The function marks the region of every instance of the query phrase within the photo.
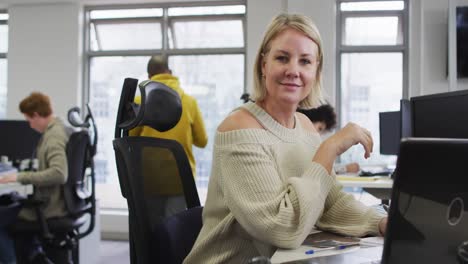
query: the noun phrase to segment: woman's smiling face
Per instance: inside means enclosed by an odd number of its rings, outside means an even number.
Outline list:
[[[310,93],[315,82],[318,63],[318,47],[315,42],[302,33],[294,29],[287,29],[280,33],[271,41],[269,51],[264,56],[262,66],[262,73],[265,83],[267,94],[264,101],[274,100],[278,102],[297,105],[302,100]]]

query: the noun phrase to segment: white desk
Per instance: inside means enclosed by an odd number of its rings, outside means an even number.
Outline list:
[[[15,182],[15,183],[0,184],[0,195],[14,191],[18,192],[21,195],[26,196],[33,193],[33,186],[31,185],[24,185]]]
[[[390,178],[384,178],[371,181],[351,180],[342,180],[338,178],[339,182],[344,186],[342,187],[358,187],[362,188],[383,189],[391,189],[393,185],[393,180]]]
[[[391,196],[391,191],[393,184],[393,179],[385,177],[377,179],[372,181],[362,180],[354,179],[356,180],[344,180],[337,176],[339,182],[345,187],[354,187],[363,188],[367,192],[379,199],[384,200],[390,200]]]

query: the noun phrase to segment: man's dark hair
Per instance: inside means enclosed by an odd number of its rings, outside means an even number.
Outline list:
[[[336,114],[333,107],[329,104],[325,104],[318,107],[319,108],[305,109],[298,109],[297,111],[302,113],[306,115],[313,123],[318,122],[324,122],[326,126],[327,131],[331,130],[336,127],[337,122],[336,121]]]
[[[148,61],[147,70],[149,77],[151,77],[157,74],[168,73],[170,73],[170,70],[168,64],[167,56],[154,56]]]

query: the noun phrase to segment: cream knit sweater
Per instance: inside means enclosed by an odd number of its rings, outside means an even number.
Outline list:
[[[319,135],[302,129],[296,116],[296,125],[294,129],[285,128],[278,123],[261,108],[253,103],[248,103],[241,107],[252,113],[265,129],[244,129],[225,132],[217,132],[215,140],[212,171],[207,198],[203,213],[203,226],[194,246],[183,263],[246,263],[253,257],[262,255],[270,258],[277,248],[296,248],[302,243],[314,226],[324,230],[329,230],[348,235],[359,236],[369,234],[378,235],[378,223],[385,216],[357,201],[350,195],[343,192],[342,187],[335,179],[335,175],[331,175],[319,164],[311,161],[320,143]]]

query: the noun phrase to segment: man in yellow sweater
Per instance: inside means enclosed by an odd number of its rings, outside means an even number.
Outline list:
[[[207,145],[208,137],[205,128],[203,118],[195,98],[185,93],[180,86],[178,78],[172,75],[172,73],[168,66],[167,59],[161,56],[152,56],[148,63],[147,69],[149,79],[153,81],[163,83],[176,91],[181,98],[182,106],[182,114],[179,123],[173,128],[165,132],[160,132],[148,126],[138,127],[128,133],[132,136],[145,136],[177,140],[183,147],[189,160],[194,177],[196,174],[196,168],[194,156],[192,150],[192,145],[203,148]],[[134,99],[137,104],[141,104],[141,97],[138,96]]]

